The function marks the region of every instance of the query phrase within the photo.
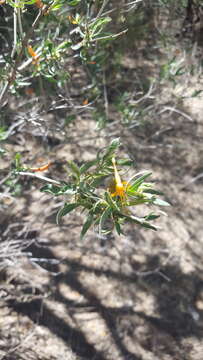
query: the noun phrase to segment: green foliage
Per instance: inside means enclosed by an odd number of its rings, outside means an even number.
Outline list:
[[[183,8],[184,6],[184,9],[187,5],[187,0],[179,0],[178,2],[175,0],[158,0],[157,3],[161,6],[167,7],[172,8],[170,7],[178,6],[179,8]]]
[[[59,211],[57,215],[57,223],[60,223],[61,218],[78,208],[87,215],[81,231],[81,238],[83,238],[89,229],[94,226],[101,235],[105,235],[111,232],[115,229],[119,235],[123,233],[123,228],[124,223],[134,223],[147,229],[157,230],[157,227],[150,222],[160,217],[152,212],[142,217],[135,216],[133,211],[136,206],[141,204],[145,204],[149,206],[157,205],[162,206],[170,206],[167,202],[158,198],[157,195],[162,195],[162,193],[154,189],[152,183],[146,183],[145,181],[152,173],[147,171],[136,174],[125,182],[125,198],[122,199],[119,195],[113,196],[109,179],[115,183],[114,169],[112,163],[112,159],[117,152],[120,145],[119,139],[114,139],[107,148],[99,152],[96,159],[88,162],[79,167],[72,161],[68,161],[68,167],[70,171],[68,182],[57,186],[52,184],[47,184],[41,188],[41,192],[46,192],[54,196],[61,196],[68,197],[69,201],[66,200],[63,207]],[[122,159],[117,162],[119,167],[132,165],[132,161],[128,159]]]
[[[46,81],[50,81],[56,91],[62,92],[64,86],[70,79],[70,75],[68,70],[70,59],[74,60],[77,67],[78,57],[83,65],[95,65],[96,72],[101,71],[101,48],[105,47],[104,42],[109,41],[126,32],[116,33],[106,32],[106,28],[111,21],[111,17],[96,14],[98,3],[93,4],[93,2],[76,0],[67,1],[61,0],[48,1],[44,0],[21,0],[15,1],[9,0],[7,4],[14,8],[13,11],[14,22],[13,35],[14,41],[13,48],[5,48],[5,53],[1,60],[1,66],[5,69],[0,71],[0,78],[2,87],[0,93],[0,106],[9,92],[13,94],[18,95],[22,89],[33,85],[35,79],[40,83],[41,91],[44,97],[47,86]],[[33,16],[38,8],[38,13],[33,20]],[[36,39],[32,39],[34,34]]]

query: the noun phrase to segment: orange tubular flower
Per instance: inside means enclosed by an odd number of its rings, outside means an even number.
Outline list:
[[[43,8],[44,5],[42,1],[40,0],[35,0],[35,4],[37,8]]]
[[[38,64],[39,59],[39,55],[37,55],[35,51],[33,49],[31,45],[28,45],[27,49],[29,54],[32,58],[33,60],[33,64],[36,64],[34,65]]]
[[[31,168],[29,169],[33,172],[42,172],[48,169],[52,164],[52,162],[49,162],[43,166],[36,168]]]
[[[29,87],[25,89],[25,93],[27,96],[31,96],[34,95],[34,89],[30,87]]]
[[[46,6],[45,5],[41,0],[35,0],[35,6],[40,9],[44,9],[42,8]],[[45,11],[44,14],[44,15],[48,15],[49,13],[49,9]]]
[[[88,105],[88,99],[83,100],[83,104],[82,102],[83,106]]]

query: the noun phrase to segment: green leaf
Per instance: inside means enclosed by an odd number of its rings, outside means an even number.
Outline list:
[[[152,189],[143,189],[143,193],[147,193],[155,195],[164,195],[163,192]]]
[[[40,191],[43,192],[49,193],[53,195],[58,195],[58,194],[61,190],[62,189],[58,186],[52,184],[48,184],[40,188]]]
[[[160,215],[157,215],[153,213],[151,213],[143,218],[147,221],[151,221],[156,219],[160,217]]]
[[[99,225],[99,232],[101,235],[103,227],[107,219],[109,219],[110,216],[112,212],[112,210],[110,206],[108,206],[102,214],[100,218]]]
[[[63,195],[65,194],[69,194],[71,195],[76,193],[76,189],[75,191],[71,185],[60,186],[62,187],[51,184],[48,184],[44,186],[39,191],[49,193],[55,196]]]
[[[103,173],[99,173],[101,174],[96,175],[93,177],[93,181],[91,182],[91,186],[94,187],[96,187],[100,185],[103,180],[107,177],[108,177],[108,174]]]
[[[70,115],[66,117],[65,120],[65,125],[67,126],[68,125],[76,119],[76,116],[74,115]]]
[[[115,223],[115,228],[118,234],[119,235],[123,234],[122,229],[121,231],[121,227],[119,223],[120,222],[115,221],[114,225]]]
[[[71,49],[76,51],[76,50],[80,49],[83,45],[84,47],[84,42],[82,39],[82,41],[76,44],[71,46]]]
[[[56,47],[56,51],[67,48],[71,47],[72,43],[71,41],[64,41]]]
[[[6,140],[7,136],[7,132],[5,127],[0,127],[0,141]]]
[[[145,220],[145,218],[140,218],[133,216],[127,216],[127,218],[128,220],[136,223],[145,228],[151,229],[156,231],[157,229],[157,227],[152,225]]]
[[[97,35],[96,33],[92,39],[92,41],[103,41],[101,42],[105,43],[109,41],[111,41],[124,34],[127,32],[127,29],[123,31],[115,34],[114,33],[104,32],[101,33],[101,32]]]
[[[152,230],[157,231],[158,229],[156,226],[152,225],[146,221],[143,221],[140,225],[145,228],[147,229],[151,229]]]
[[[112,157],[120,145],[120,138],[115,138],[117,139],[112,140],[110,144],[107,148],[103,156],[103,161],[105,161]]]
[[[67,5],[72,6],[76,6],[82,1],[80,0],[69,0],[71,1],[67,1]]]
[[[81,205],[77,203],[65,203],[63,207],[63,208],[60,209],[57,214],[56,221],[58,225],[59,223],[59,222],[61,218],[62,217],[69,213],[79,206]]]
[[[96,164],[97,164],[98,161],[96,160],[91,160],[93,161],[89,161],[84,164],[80,167],[80,172],[81,174],[86,172],[89,168]]]
[[[152,172],[149,172],[145,173],[145,174],[141,176],[137,179],[135,181],[132,185],[129,186],[128,190],[129,192],[133,192],[137,191],[139,187],[144,181],[144,180],[152,174]]]
[[[51,10],[54,11],[56,11],[62,7],[64,5],[61,3],[57,3],[59,4],[54,4],[51,6]]]
[[[91,214],[89,214],[83,226],[81,231],[80,238],[83,239],[88,230],[91,226],[92,225],[94,220],[94,216]]]
[[[104,207],[105,205],[106,207],[106,203],[103,199],[99,199],[94,205],[92,209],[92,213],[96,214],[101,211],[99,210]]]
[[[35,0],[29,0],[25,1],[27,0],[17,2],[17,3],[11,0],[6,1],[8,2],[8,4],[16,8],[22,8],[25,6],[23,5],[27,5],[34,4],[35,2]]]
[[[86,194],[92,197],[92,196],[98,198],[98,197],[94,192],[95,188],[94,190],[93,187],[89,185],[86,181],[82,181],[79,183],[79,187],[78,187],[80,191],[80,193],[83,192],[81,193]]]
[[[120,210],[115,201],[114,202],[111,196],[107,190],[104,195],[105,197],[105,199],[110,206],[112,210],[113,210],[120,213]]]
[[[100,18],[98,19],[89,26],[90,30],[91,28],[92,34],[90,35],[94,35],[97,31],[97,34],[103,29],[104,25],[110,22],[111,20],[111,18],[110,17],[106,17],[104,18]]]
[[[17,170],[21,168],[21,154],[20,153],[16,153],[15,158],[15,166]]]
[[[0,148],[0,155],[2,155],[6,153],[6,152],[7,151],[2,148]]]
[[[149,199],[142,197],[144,198],[133,198],[133,200],[128,201],[128,206],[135,206],[146,203],[151,203],[151,199]]]
[[[191,97],[196,97],[202,93],[203,91],[203,90],[196,90],[192,93]]]
[[[72,195],[76,193],[76,191],[73,187],[69,185],[65,185],[65,186],[61,188],[61,194],[66,195]]]
[[[156,205],[163,206],[169,206],[171,205],[167,202],[161,199],[157,198],[153,199],[152,198],[152,203]]]
[[[177,69],[174,75],[175,76],[180,76],[184,74],[185,74],[185,66],[181,66],[181,67]]]
[[[124,166],[133,166],[131,165],[135,162],[133,160],[129,159],[119,159],[121,160],[118,159],[117,161],[117,165]]]
[[[77,177],[78,179],[80,176],[80,170],[78,166],[71,160],[68,161],[68,166],[70,167],[72,171]]]

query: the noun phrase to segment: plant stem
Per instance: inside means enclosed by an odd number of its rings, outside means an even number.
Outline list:
[[[15,60],[14,64],[12,68],[10,77],[9,78],[6,82],[1,92],[0,97],[0,107],[3,106],[3,103],[6,95],[8,91],[10,86],[12,85],[15,80],[17,71],[23,55],[24,51],[28,44],[29,39],[31,38],[34,32],[34,31],[40,20],[44,15],[50,7],[53,4],[51,3],[43,8],[42,10],[40,9],[38,14],[35,19],[30,29],[27,33],[22,40],[21,50]]]
[[[45,176],[30,172],[26,172],[20,171],[21,172],[17,172],[17,175],[32,177],[37,178],[44,181],[58,185],[61,185],[61,182],[58,181],[50,178],[46,177]]]

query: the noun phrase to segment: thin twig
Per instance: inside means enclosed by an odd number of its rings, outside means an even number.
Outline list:
[[[106,117],[108,120],[109,112],[109,105],[107,91],[106,82],[106,78],[105,71],[103,71],[103,81],[104,97],[104,101],[105,111]]]
[[[50,183],[52,183],[57,185],[61,185],[61,182],[58,181],[44,176],[34,173],[30,172],[20,172],[22,171],[16,173],[18,174],[16,175],[25,176],[36,178]]]
[[[24,51],[24,50],[27,46],[29,40],[33,34],[34,31],[40,20],[44,15],[50,7],[53,4],[51,3],[43,8],[42,10],[40,9],[30,29],[24,37],[22,41],[21,49],[18,55],[15,60],[14,64],[12,68],[11,74],[9,78],[5,84],[1,92],[0,97],[0,106],[2,106],[4,101],[5,96],[7,93],[9,89],[10,85],[12,85],[15,80],[17,71],[23,55]]]
[[[14,123],[10,126],[6,132],[4,139],[6,139],[11,135],[13,134],[13,130],[19,126],[24,123],[24,119],[20,119],[20,120]]]
[[[142,0],[136,0],[134,1],[133,1],[124,5],[125,7],[129,6],[129,8],[125,10],[121,11],[124,13],[130,12],[131,11],[137,6],[138,2],[142,2]]]
[[[110,0],[104,0],[100,9],[98,12],[98,13],[95,20],[99,18],[102,14],[105,7],[109,1]]]
[[[183,112],[178,109],[168,106],[164,107],[159,113],[160,114],[166,111],[176,112],[177,113],[181,115],[187,119],[188,120],[192,122],[194,122],[194,121],[190,116]]]
[[[9,172],[0,182],[0,186],[6,182],[10,177],[11,176],[11,172]]]
[[[16,51],[17,43],[17,9],[18,8],[14,7],[13,18],[13,28],[14,36],[13,34],[14,40],[13,47],[11,55],[12,60],[13,59]],[[17,4],[18,0],[16,0],[15,3],[16,6]]]
[[[152,93],[154,89],[154,83],[153,81],[150,85],[148,92],[142,96],[142,97],[137,100],[130,100],[130,104],[133,105],[137,104],[148,98],[154,99],[153,98],[155,97],[150,95],[152,94]]]
[[[19,27],[19,30],[20,34],[22,40],[23,37],[23,30],[21,18],[21,10],[19,7],[17,10],[17,15]]]
[[[121,35],[125,34],[128,30],[129,29],[126,29],[120,32],[115,34],[111,34],[107,36],[100,37],[91,39],[91,42],[95,42],[101,40],[112,39],[116,38]]]
[[[182,190],[186,188],[193,183],[201,178],[203,178],[203,172],[197,175],[197,176],[193,178],[186,184],[181,187],[180,190]]]
[[[7,351],[6,356],[6,357],[11,354],[14,353],[16,353],[16,349],[17,350],[25,345],[28,340],[30,341],[30,339],[34,336],[36,332],[34,328],[33,330],[32,330],[26,335],[24,339],[21,340],[18,344]]]

